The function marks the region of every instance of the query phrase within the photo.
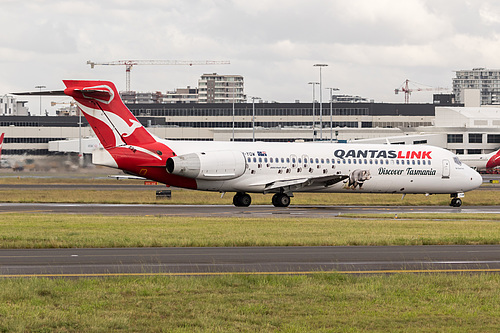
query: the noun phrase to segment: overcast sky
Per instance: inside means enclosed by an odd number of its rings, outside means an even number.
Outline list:
[[[98,66],[92,70],[86,60],[101,62],[119,60],[229,60],[231,65],[205,66],[134,66],[131,75],[131,89],[138,91],[171,91],[178,87],[197,86],[197,81],[203,73],[238,74],[245,78],[245,94],[270,101],[291,102],[298,100],[308,103],[312,98],[312,89],[308,82],[319,80],[319,71],[315,63],[329,64],[323,71],[323,87],[336,87],[344,94],[358,95],[380,102],[404,102],[404,96],[393,93],[407,79],[429,86],[450,88],[455,70],[479,67],[500,69],[500,2],[489,0],[476,1],[470,0],[307,0],[162,0],[87,0],[83,1],[65,0],[0,0],[0,95],[15,91],[34,90],[35,85],[45,85],[49,89],[62,89],[62,79],[98,79],[114,81],[119,90],[125,90],[125,68],[121,66]],[[415,102],[432,102],[432,93],[414,92],[410,99]],[[38,98],[29,102],[30,110],[38,114]],[[46,97],[42,108],[49,108],[50,100]],[[328,99],[324,89],[323,102]]]

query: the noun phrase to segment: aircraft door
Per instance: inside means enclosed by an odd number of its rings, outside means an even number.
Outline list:
[[[450,164],[449,160],[445,159],[442,162],[442,178],[449,178],[450,176]]]

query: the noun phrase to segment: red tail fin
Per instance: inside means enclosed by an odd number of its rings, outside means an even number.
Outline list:
[[[492,169],[498,166],[500,166],[500,150],[498,150],[494,155],[490,157],[486,164],[486,168],[488,169]]]
[[[65,80],[64,82],[67,88],[64,93],[74,98],[91,126],[101,142],[106,149],[118,146],[127,145],[142,145],[156,142],[156,140],[140,123],[125,105],[122,101],[114,84],[108,81],[93,81]]]
[[[3,145],[4,135],[6,133],[2,133],[0,136],[0,156],[1,158],[1,153]]]

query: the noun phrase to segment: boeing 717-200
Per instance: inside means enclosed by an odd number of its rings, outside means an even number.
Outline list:
[[[460,207],[464,193],[480,186],[483,180],[478,173],[460,161],[456,155],[442,148],[420,145],[393,146],[377,144],[309,143],[227,142],[199,142],[161,139],[150,133],[136,118],[123,103],[114,84],[107,81],[92,81],[66,80],[64,93],[74,98],[104,148],[93,153],[93,163],[120,169],[129,174],[150,179],[176,187],[208,191],[235,192],[232,203],[236,206],[248,206],[252,203],[250,193],[272,193],[272,205],[279,207],[287,207],[295,192],[394,193],[451,194],[451,206]]]

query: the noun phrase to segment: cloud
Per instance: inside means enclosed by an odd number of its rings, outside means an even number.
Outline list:
[[[105,61],[132,59],[201,60],[231,60],[231,66],[194,66],[190,67],[168,66],[135,66],[132,72],[132,88],[139,90],[168,90],[187,85],[195,86],[200,75],[207,72],[244,75],[248,93],[270,100],[285,101],[310,100],[310,87],[306,83],[317,79],[317,69],[311,65],[320,62],[330,64],[323,72],[325,84],[340,88],[342,93],[349,93],[386,101],[401,101],[399,96],[393,96],[393,89],[407,78],[433,86],[451,86],[453,70],[477,67],[499,67],[500,5],[495,1],[444,0],[440,1],[422,0],[394,1],[348,0],[272,0],[195,0],[177,1],[87,0],[83,1],[41,0],[25,2],[2,0],[0,27],[5,33],[0,36],[0,88],[10,92],[24,86],[24,90],[38,84],[57,86],[64,77],[113,79],[123,90],[125,78],[123,67],[89,69],[86,60]],[[421,101],[430,101],[426,96]]]

